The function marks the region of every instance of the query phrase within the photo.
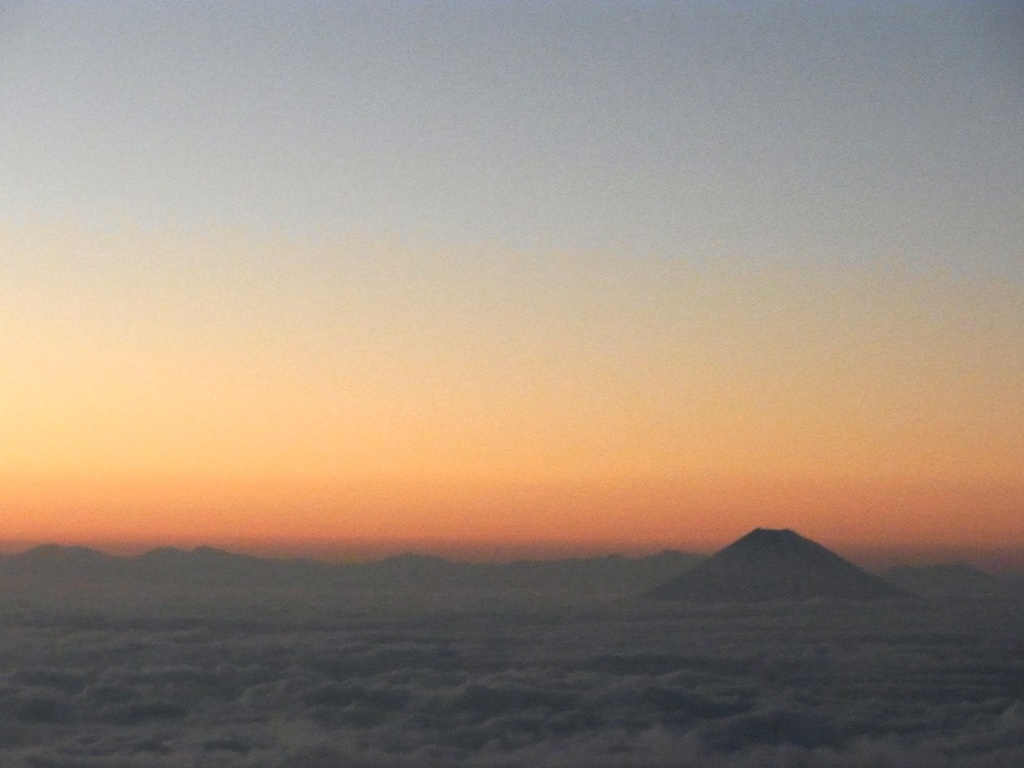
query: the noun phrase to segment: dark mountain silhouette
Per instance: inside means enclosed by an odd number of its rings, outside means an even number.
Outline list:
[[[707,603],[821,599],[852,599],[861,600],[909,597],[904,590],[860,568],[820,545],[790,530],[775,530],[758,528],[715,554],[689,571],[651,590],[648,594],[656,598]]]
[[[106,554],[97,550],[82,546],[64,546],[53,544],[43,544],[9,557],[14,560],[19,560],[23,562],[42,563],[65,562],[83,565],[105,563],[121,559],[116,556]]]
[[[84,547],[42,545],[16,555],[0,556],[0,576],[26,577],[43,582],[129,582],[186,586],[309,589],[374,591],[431,590],[465,594],[546,593],[568,593],[586,596],[638,594],[704,559],[700,556],[668,550],[655,555],[633,558],[616,555],[544,561],[521,560],[508,563],[456,562],[439,557],[408,553],[370,562],[334,564],[299,558],[291,559],[266,558],[229,552],[204,545],[190,550],[164,546],[135,557],[114,556]]]
[[[70,578],[74,577],[92,579],[117,577],[124,573],[125,559],[83,546],[63,546],[52,544],[44,544],[17,554],[11,555],[0,560],[0,570],[28,575],[52,576],[59,578]]]
[[[636,558],[614,555],[547,560],[519,560],[507,563],[486,563],[454,562],[438,557],[413,554],[405,554],[370,563],[346,567],[345,578],[347,583],[395,587],[410,585],[468,593],[477,592],[569,592],[587,596],[619,594],[635,594],[646,590],[702,560],[702,556],[667,550],[657,554]]]
[[[179,582],[197,581],[210,586],[231,586],[237,584],[246,584],[254,586],[297,586],[312,581],[329,580],[331,569],[329,565],[303,559],[286,559],[264,558],[231,552],[207,546],[200,546],[190,550],[164,547],[149,551],[131,561],[131,571],[140,578],[150,582],[174,581]]]
[[[968,600],[981,599],[1008,599],[1014,596],[1008,585],[991,575],[982,571],[963,561],[959,561],[954,563],[922,566],[896,566],[882,573],[887,580],[907,590],[927,598]]]

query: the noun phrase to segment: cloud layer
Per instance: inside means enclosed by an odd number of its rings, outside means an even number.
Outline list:
[[[4,626],[0,650],[0,763],[33,768],[220,766],[247,768],[402,766],[742,766],[777,765],[1010,766],[1024,761],[1024,615],[1008,603],[884,605],[805,604],[702,608],[627,600],[583,603],[508,601],[492,604],[347,607],[341,600],[299,601],[290,613],[250,591],[175,594],[154,591],[125,594],[119,610],[87,590],[37,596],[8,584],[3,593]]]

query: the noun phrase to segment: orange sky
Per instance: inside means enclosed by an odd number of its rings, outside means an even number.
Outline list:
[[[965,552],[1024,549],[1024,166],[1019,159],[1024,107],[1018,43],[998,12],[970,4],[753,5],[739,13],[728,3],[561,4],[295,3],[193,4],[21,3],[0,28],[0,542],[217,543],[364,554],[405,548],[486,553],[715,548],[759,525],[787,526],[837,549]]]
[[[51,227],[0,233],[7,262],[0,343],[0,506],[4,540],[176,542],[307,541],[540,546],[714,548],[756,526],[789,527],[834,546],[1024,547],[1024,292],[1014,283],[883,266],[844,269],[777,265],[757,270],[724,256],[717,268],[648,263],[639,269],[613,254],[529,253],[482,247],[461,252],[369,241],[297,243],[230,236],[108,235]]]

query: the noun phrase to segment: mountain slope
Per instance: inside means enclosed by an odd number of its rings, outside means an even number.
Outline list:
[[[730,602],[754,602],[774,600],[839,599],[884,599],[910,596],[900,588],[860,568],[820,545],[790,530],[775,530],[758,528],[715,554],[689,571],[648,592],[654,598],[707,603]]]

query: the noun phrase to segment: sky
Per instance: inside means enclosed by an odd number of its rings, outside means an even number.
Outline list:
[[[19,542],[230,543],[303,551],[461,551],[499,557],[514,553],[716,548],[757,526],[789,527],[841,551],[1024,552],[1024,14],[1011,3],[602,3],[24,2],[0,2],[0,539]]]

